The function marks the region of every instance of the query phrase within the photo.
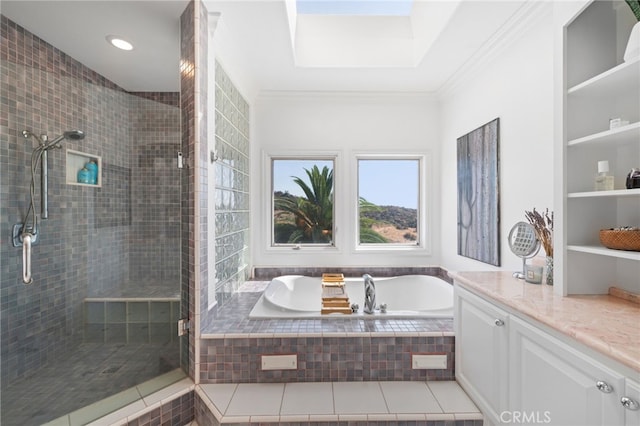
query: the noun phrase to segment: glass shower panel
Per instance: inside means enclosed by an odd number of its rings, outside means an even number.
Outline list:
[[[180,370],[180,349],[175,324],[180,316],[181,178],[175,155],[181,145],[179,93],[128,93],[2,15],[2,34],[12,41],[3,45],[0,66],[0,95],[3,113],[0,122],[0,223],[2,231],[0,301],[1,425],[40,425],[163,374],[167,382],[185,376]],[[24,129],[53,138],[70,129],[81,129],[86,136],[83,140],[62,140],[61,148],[48,151],[48,191],[49,219],[39,221],[39,240],[32,248],[32,285],[22,283],[22,250],[11,245],[11,228],[25,219],[31,184],[31,156],[38,140],[21,136]],[[78,185],[72,163],[85,154],[87,159],[100,158],[100,185]],[[35,201],[39,212],[41,171],[35,170]]]

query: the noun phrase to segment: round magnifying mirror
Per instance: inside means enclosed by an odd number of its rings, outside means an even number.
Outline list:
[[[509,234],[508,239],[508,243],[511,250],[514,254],[522,259],[522,272],[514,272],[513,276],[519,279],[523,279],[526,262],[526,260],[535,256],[538,252],[540,248],[540,243],[536,236],[535,230],[531,224],[524,222],[519,222],[514,225]]]

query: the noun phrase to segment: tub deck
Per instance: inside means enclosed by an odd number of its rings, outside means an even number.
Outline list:
[[[201,334],[199,374],[200,384],[309,382],[454,380],[455,343],[452,319],[422,318],[364,319],[349,315],[342,318],[292,319],[250,319],[249,313],[261,294],[255,286],[268,284],[251,282],[246,285],[254,291],[237,293],[218,311],[218,318],[205,325]],[[264,370],[260,368],[262,355],[296,354],[298,362],[297,370]],[[446,369],[412,369],[412,354],[447,354],[447,365]]]
[[[323,317],[307,319],[293,319],[281,318],[267,319],[261,318],[253,319],[249,317],[251,311],[262,295],[262,291],[268,285],[269,281],[249,281],[219,310],[216,319],[212,320],[202,328],[201,334],[202,338],[223,338],[228,335],[232,336],[246,334],[280,335],[284,333],[286,338],[295,335],[320,335],[355,333],[362,335],[362,333],[385,333],[386,337],[398,334],[413,334],[418,335],[426,333],[443,336],[453,336],[453,318],[389,318],[382,315],[370,316],[357,316]]]

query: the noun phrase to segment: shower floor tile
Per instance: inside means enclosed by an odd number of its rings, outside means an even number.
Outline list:
[[[83,343],[57,362],[41,369],[34,375],[2,388],[1,399],[2,412],[0,422],[4,426],[19,426],[40,425],[134,386],[179,367],[179,350],[177,342],[167,344],[113,344]]]

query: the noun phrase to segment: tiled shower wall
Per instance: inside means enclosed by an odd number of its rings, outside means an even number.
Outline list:
[[[132,231],[129,235],[129,276],[127,293],[134,294],[135,288],[141,286],[148,289],[149,283],[153,283],[153,292],[147,291],[147,295],[170,296],[179,297],[180,267],[180,257],[178,251],[180,243],[181,170],[177,168],[177,153],[180,149],[180,114],[177,92],[170,101],[170,105],[138,97],[131,97],[130,121],[131,125],[133,157],[136,161],[132,169]]]
[[[0,118],[0,232],[1,284],[0,291],[2,386],[8,385],[11,381],[34,373],[37,368],[60,356],[82,337],[82,301],[85,297],[104,295],[114,296],[143,284],[154,284],[149,278],[166,277],[177,289],[179,268],[179,198],[159,191],[168,182],[179,190],[180,174],[173,168],[171,151],[179,148],[180,117],[176,94],[150,96],[162,102],[133,96],[44,41],[2,16],[1,20],[0,77],[0,95],[2,111]],[[82,129],[87,137],[81,141],[63,141],[63,150],[51,150],[49,154],[49,219],[41,221],[39,226],[40,242],[33,249],[33,284],[27,286],[22,283],[22,251],[11,246],[11,226],[23,221],[28,204],[31,153],[36,143],[21,136],[23,128],[54,137],[69,129]],[[66,148],[102,157],[102,188],[66,184]],[[152,256],[146,256],[144,245],[155,250]],[[166,247],[159,249],[160,236],[165,237]],[[150,267],[144,273],[142,265]],[[135,285],[128,285],[132,277]]]
[[[224,305],[242,283],[248,279],[250,271],[249,264],[249,106],[220,64],[216,60],[215,69],[215,147],[217,158],[215,165],[215,291],[218,308]]]

